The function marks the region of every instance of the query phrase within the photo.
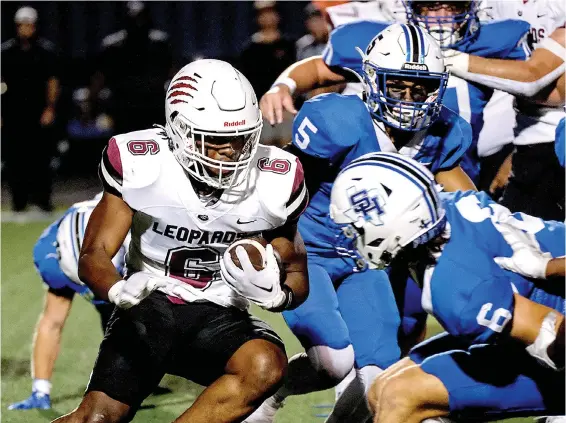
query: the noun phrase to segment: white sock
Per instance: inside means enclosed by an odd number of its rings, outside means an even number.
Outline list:
[[[360,378],[362,382],[364,387],[364,391],[366,394],[374,381],[383,371],[382,369],[373,365],[369,365],[357,370],[358,377]]]
[[[50,393],[52,385],[50,381],[46,379],[33,379],[32,386],[32,391],[35,392],[46,395],[50,395]]]

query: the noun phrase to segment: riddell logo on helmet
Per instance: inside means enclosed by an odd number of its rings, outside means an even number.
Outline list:
[[[243,125],[246,123],[245,118],[244,120],[231,122],[224,122],[224,127],[231,127]]]
[[[427,71],[429,70],[427,65],[426,64],[410,63],[404,63],[402,67],[403,70],[412,70],[423,71]]]

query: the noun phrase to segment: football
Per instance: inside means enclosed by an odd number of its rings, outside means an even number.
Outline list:
[[[236,247],[241,246],[245,249],[251,262],[256,270],[262,270],[265,266],[265,247],[268,243],[262,236],[240,239],[228,247],[231,259],[238,268],[242,268],[236,253]],[[288,265],[295,257],[294,245],[292,241],[282,237],[278,237],[271,241],[273,249],[280,271],[280,280],[283,282],[286,278],[286,269]]]
[[[257,271],[262,270],[265,266],[266,262],[265,261],[266,254],[265,247],[267,245],[267,241],[262,237],[253,237],[239,240],[232,244],[228,248],[232,261],[238,268],[243,269],[236,253],[236,247],[240,246],[245,249],[252,264]]]

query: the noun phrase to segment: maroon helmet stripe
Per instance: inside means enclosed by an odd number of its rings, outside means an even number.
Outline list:
[[[183,76],[178,78],[173,82],[176,83],[179,81],[188,81],[197,82],[197,80],[189,76]]]
[[[191,94],[184,91],[175,90],[168,95],[167,99],[174,97],[185,95],[190,97],[193,98],[193,97]]]
[[[170,89],[187,88],[197,91],[197,89],[193,86],[190,84],[185,83],[181,82],[177,82],[179,83],[175,83]]]
[[[170,102],[171,104],[186,103],[188,104],[188,102],[183,100],[177,99],[174,100]]]

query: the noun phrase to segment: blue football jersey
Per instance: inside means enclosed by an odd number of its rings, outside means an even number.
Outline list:
[[[516,20],[505,20],[487,23],[483,23],[474,38],[458,46],[458,50],[466,53],[488,58],[523,60],[529,56],[529,50],[526,38],[529,32],[530,26],[527,22]],[[493,94],[492,89],[451,76],[443,100],[443,104],[468,121],[472,126],[473,134],[472,147],[462,163],[463,170],[476,182],[479,174],[479,166],[476,146],[478,137],[483,125],[483,110]],[[355,50],[356,46],[364,51],[373,38],[391,23],[384,22],[359,21],[337,27],[331,34],[323,55],[323,59],[327,65],[345,68],[361,74],[361,55]]]
[[[563,118],[557,126],[555,140],[555,151],[557,156],[560,163],[564,168],[565,164],[565,148],[566,126],[566,118]]]
[[[95,304],[102,301],[95,298],[90,290],[80,279],[78,275],[78,266],[80,251],[83,243],[88,221],[100,199],[98,195],[93,199],[73,204],[60,218],[45,229],[34,246],[33,251],[34,264],[44,283],[53,289],[69,288]],[[112,260],[119,273],[123,272],[126,251],[130,240],[129,234],[119,251]]]
[[[425,271],[422,303],[425,310],[434,315],[441,324],[450,334],[467,338],[472,343],[483,343],[493,341],[504,329],[513,316],[514,308],[514,292],[564,313],[564,296],[548,293],[523,276],[500,268],[493,259],[500,256],[511,257],[513,252],[503,233],[498,228],[498,222],[505,221],[517,228],[533,235],[543,252],[549,252],[556,257],[565,255],[565,223],[553,221],[546,221],[521,213],[514,213],[490,199],[486,193],[469,191],[441,194],[446,212],[450,237],[443,248],[434,267]]]
[[[306,244],[310,248],[334,251],[337,235],[341,233],[339,228],[330,218],[328,213],[333,182],[339,171],[355,159],[367,153],[381,151],[397,151],[380,125],[375,124],[365,103],[357,96],[332,93],[317,96],[304,103],[294,121],[293,128],[293,144],[305,154],[322,160],[326,168],[305,168],[305,179],[309,181],[309,172],[326,174],[316,192],[311,192],[311,201],[299,221],[299,228]],[[471,143],[471,126],[449,109],[443,108],[438,120],[425,131],[415,134],[414,142],[399,149],[400,153],[410,156],[424,164],[434,173],[452,168],[457,165]]]

